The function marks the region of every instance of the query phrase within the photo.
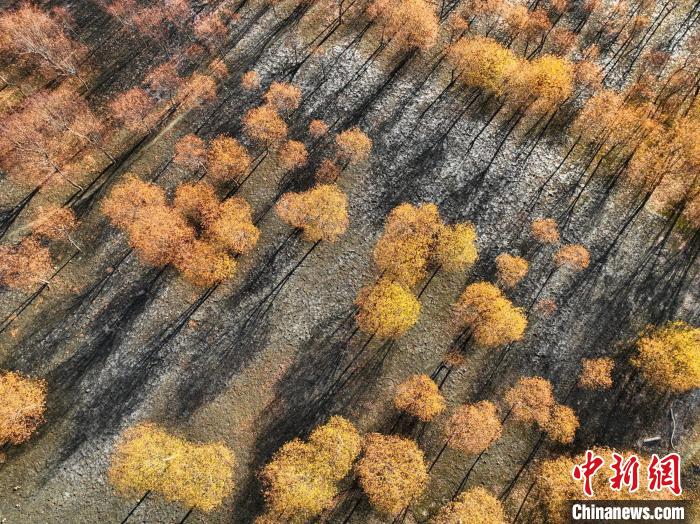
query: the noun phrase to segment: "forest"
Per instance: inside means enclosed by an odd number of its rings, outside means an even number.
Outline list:
[[[678,501],[700,510],[700,0],[0,0],[0,523],[377,523],[484,524],[568,522],[569,501],[583,498],[582,468],[593,456],[621,468],[633,454],[642,473],[638,489],[617,488],[601,469],[590,485],[592,500]],[[645,481],[667,457],[678,457],[682,491]]]

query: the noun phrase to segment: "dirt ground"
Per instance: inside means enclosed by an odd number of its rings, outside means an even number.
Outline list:
[[[525,341],[495,351],[468,349],[465,366],[450,373],[442,388],[450,408],[483,398],[497,401],[521,375],[540,375],[552,380],[558,400],[574,408],[582,424],[572,447],[544,443],[504,502],[511,518],[517,513],[536,472],[536,460],[598,444],[649,451],[640,444],[645,437],[662,436],[661,450],[668,447],[675,415],[674,443],[686,460],[686,483],[694,485],[699,467],[697,429],[699,392],[662,398],[643,383],[628,364],[634,337],[646,324],[678,319],[699,324],[698,238],[667,232],[666,218],[647,211],[631,216],[641,198],[614,181],[598,178],[583,188],[581,159],[567,162],[555,172],[566,151],[566,137],[556,128],[538,141],[528,131],[535,122],[522,121],[511,134],[507,111],[485,124],[497,106],[480,98],[457,120],[471,95],[454,86],[445,92],[449,71],[431,54],[403,54],[389,46],[378,51],[378,33],[353,26],[340,28],[293,76],[305,96],[301,108],[290,116],[290,136],[308,141],[305,129],[312,117],[326,120],[335,132],[357,125],[375,141],[370,162],[344,171],[340,183],[350,202],[350,230],[335,243],[321,243],[313,250],[269,209],[281,190],[308,188],[314,167],[331,149],[330,138],[312,146],[311,166],[288,181],[267,156],[238,192],[253,205],[262,235],[254,253],[240,258],[236,277],[208,293],[183,281],[172,268],[146,268],[99,211],[99,200],[126,171],[153,178],[171,191],[188,174],[168,163],[175,140],[188,132],[208,139],[225,132],[240,139],[240,117],[261,98],[240,88],[240,75],[250,69],[259,72],[265,85],[288,76],[298,42],[311,35],[313,10],[300,23],[302,11],[249,3],[240,10],[242,18],[224,57],[232,73],[220,88],[218,102],[176,117],[136,146],[77,206],[84,213],[75,239],[82,253],[65,246],[56,258],[67,263],[34,300],[17,310],[30,296],[18,292],[0,291],[0,366],[47,378],[49,391],[47,421],[27,444],[9,450],[0,471],[0,522],[120,522],[137,501],[119,496],[107,483],[106,470],[115,439],[123,429],[139,421],[154,421],[191,440],[226,442],[236,454],[236,489],[221,508],[209,514],[194,511],[187,522],[252,522],[264,509],[256,472],[283,442],[304,436],[334,413],[346,416],[363,432],[392,430],[416,438],[430,462],[442,447],[445,415],[426,426],[399,417],[390,402],[396,385],[411,374],[435,372],[454,338],[449,307],[468,283],[495,277],[494,256],[505,251],[527,257],[532,267],[525,281],[509,295],[530,313]],[[371,254],[388,212],[400,202],[435,202],[446,222],[470,220],[477,226],[480,260],[468,275],[439,271],[421,294],[422,315],[415,329],[391,344],[354,332],[353,301],[358,289],[378,276]],[[96,52],[96,62],[108,64],[88,100],[97,106],[136,82],[157,57],[144,51],[93,4],[76,9],[79,34]],[[534,429],[508,421],[503,436],[473,467],[466,486],[484,485],[499,494],[516,475],[540,437]],[[423,522],[453,494],[476,459],[448,449],[434,467],[427,493],[410,507],[407,522]],[[585,244],[591,252],[591,266],[581,273],[551,272],[553,248],[537,246],[528,235],[530,220],[547,215],[560,219],[564,242]],[[581,358],[606,355],[616,358],[615,386],[606,392],[590,393],[575,388]],[[189,509],[151,496],[138,508],[129,522],[179,522]],[[381,522],[349,480],[347,491],[327,520],[340,523],[359,499],[350,522]],[[28,192],[1,179],[2,209],[7,211]],[[557,311],[550,318],[531,307],[537,297],[556,299]],[[23,213],[48,200],[67,199],[71,188],[39,195]],[[530,498],[522,509],[522,521],[535,520],[537,500]],[[566,209],[580,190],[583,194],[571,214]]]

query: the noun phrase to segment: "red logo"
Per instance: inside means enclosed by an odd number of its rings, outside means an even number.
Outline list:
[[[661,491],[667,488],[675,497],[682,493],[680,477],[680,456],[676,453],[671,453],[661,458],[656,454],[652,454],[647,470],[649,491]],[[636,455],[631,455],[626,459],[618,453],[612,453],[613,462],[609,465],[614,475],[608,477],[610,488],[615,491],[621,491],[623,487],[632,493],[639,489],[640,461]],[[571,476],[578,481],[583,481],[583,493],[589,497],[593,497],[592,480],[594,476],[605,464],[604,458],[587,449],[584,462],[573,467]]]

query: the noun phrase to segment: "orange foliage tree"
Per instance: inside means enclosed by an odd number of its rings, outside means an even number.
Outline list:
[[[522,339],[527,325],[527,320],[521,308],[516,307],[503,295],[502,291],[492,284],[487,282],[478,282],[468,286],[453,307],[453,314],[456,325],[461,328],[468,328],[474,341],[480,346],[491,348],[517,341]]]
[[[278,215],[285,223],[302,230],[304,239],[310,242],[316,242],[322,240],[334,242],[346,231],[349,223],[347,207],[347,197],[337,185],[318,185],[304,192],[299,193],[289,192],[282,195],[275,208]]]
[[[30,290],[38,283],[45,282],[53,270],[52,260],[48,249],[34,238],[26,237],[16,245],[0,245],[0,285],[23,290]]]
[[[0,51],[9,52],[14,59],[19,59],[29,56],[39,61],[39,65],[47,67],[63,75],[77,75],[79,62],[86,51],[85,47],[71,39],[63,29],[60,17],[54,17],[28,2],[24,2],[16,10],[6,10],[0,17]]]
[[[445,401],[439,390],[437,385],[431,378],[423,374],[421,375],[413,375],[400,384],[397,389],[393,401],[396,408],[409,414],[424,422],[432,420],[444,410],[446,406]]]
[[[419,206],[414,206],[410,204],[401,204],[393,209],[387,218],[383,235],[376,244],[373,253],[374,261],[385,276],[409,287],[413,287],[426,276],[426,271],[441,224],[438,209],[434,204],[423,204]]]
[[[468,87],[478,88],[498,96],[503,95],[508,78],[519,64],[513,52],[492,39],[480,36],[463,37],[451,46],[448,53],[448,58],[458,75],[459,81]]]
[[[406,0],[402,2],[395,0],[374,0],[367,10],[368,17],[378,21],[385,35],[389,36],[402,49],[427,49],[435,45],[437,39],[439,24],[437,15],[434,5],[424,0]]]
[[[505,524],[506,520],[505,512],[501,503],[498,499],[482,487],[475,487],[461,493],[451,502],[442,508],[438,513],[430,522],[432,524],[459,524],[463,523],[484,524]]]
[[[220,135],[212,140],[207,151],[207,174],[217,183],[222,183],[232,181],[240,181],[247,171],[251,163],[251,159],[245,147],[233,138],[225,135]]]
[[[501,253],[496,258],[497,276],[499,284],[506,288],[513,288],[523,280],[527,274],[529,267],[528,261],[521,257],[512,255],[505,253]]]
[[[590,256],[588,250],[583,246],[579,244],[570,244],[562,247],[555,253],[553,261],[557,267],[564,267],[574,271],[580,271],[587,268],[590,262]]]
[[[84,147],[93,146],[100,148],[99,139],[103,126],[83,99],[68,87],[61,87],[51,91],[40,91],[25,99],[19,108],[2,120],[3,132],[0,136],[0,166],[14,181],[32,184],[43,184],[56,177],[79,187],[71,178],[72,171],[78,170],[74,163]]]
[[[175,164],[183,167],[189,170],[194,171],[205,165],[207,152],[204,140],[193,134],[188,134],[179,139],[175,146],[173,160]]]
[[[383,278],[374,284],[364,287],[359,291],[355,302],[359,308],[356,318],[357,324],[363,332],[373,334],[382,339],[389,338],[397,338],[401,336],[417,322],[420,312],[420,303],[411,292],[393,281]]]
[[[446,225],[441,227],[438,232],[437,241],[434,252],[434,258],[441,268],[451,272],[461,272],[466,271],[471,268],[478,258],[478,252],[476,244],[477,237],[475,227],[469,223],[460,223],[453,225]]]
[[[306,442],[295,439],[283,445],[274,455],[270,463],[265,466],[260,473],[268,511],[261,521],[277,522],[281,521],[295,523],[308,521],[333,504],[334,497],[338,494],[338,483],[349,473],[356,458],[361,450],[361,438],[354,426],[342,417],[334,416],[325,424],[314,429]]]
[[[524,422],[537,422],[540,426],[544,426],[548,422],[552,408],[556,405],[552,390],[552,384],[547,380],[540,377],[526,377],[519,379],[516,385],[511,388],[506,392],[505,399],[506,403],[510,406],[514,419]]]
[[[251,109],[247,112],[243,119],[244,131],[251,139],[267,148],[283,140],[287,137],[288,130],[286,124],[272,106],[266,105]]]
[[[477,454],[487,449],[502,435],[502,424],[496,407],[491,401],[481,401],[474,404],[466,404],[457,408],[450,418],[445,427],[445,431],[447,438],[447,446],[467,454]]]
[[[135,131],[144,130],[150,132],[158,117],[152,113],[155,106],[155,101],[141,88],[135,87],[121,93],[113,100],[109,104],[112,116],[116,121],[121,123],[131,131]]]
[[[358,128],[354,128],[341,132],[336,136],[335,141],[338,159],[349,164],[355,164],[366,161],[369,157],[372,147],[372,141],[367,135]]]
[[[0,447],[7,444],[18,445],[28,440],[35,431],[44,421],[44,415],[46,408],[46,381],[39,379],[31,379],[16,372],[8,371],[0,373],[0,419]]]
[[[306,165],[308,161],[308,153],[306,148],[303,143],[295,140],[287,140],[277,152],[277,159],[279,164],[283,171],[292,171],[300,168]]]
[[[371,433],[365,437],[363,445],[363,455],[356,465],[356,471],[359,479],[359,483],[374,508],[381,513],[395,516],[416,497],[423,493],[427,483],[428,475],[423,453],[414,441],[396,436]]]
[[[534,238],[539,242],[546,244],[555,244],[559,242],[560,237],[557,222],[551,218],[541,218],[533,221],[531,225],[531,232]]]
[[[613,384],[612,373],[614,366],[614,361],[610,358],[598,358],[594,359],[583,359],[581,373],[579,377],[578,385],[580,388],[592,390],[601,390],[611,388]]]
[[[289,83],[273,82],[264,96],[265,102],[273,107],[279,112],[286,113],[297,109],[301,100],[301,91],[299,87]]]
[[[639,369],[643,377],[653,386],[658,389],[675,393],[684,393],[693,389],[700,387],[700,329],[692,326],[682,321],[676,321],[657,328],[647,328],[637,342],[638,354],[632,359],[632,363]]]
[[[221,443],[197,444],[172,435],[156,425],[149,423],[142,423],[126,430],[121,436],[113,453],[108,473],[109,480],[118,491],[126,495],[141,495],[145,492],[157,492],[167,500],[179,502],[188,507],[196,507],[201,510],[208,512],[220,506],[233,487],[233,470],[236,460],[230,449]]]

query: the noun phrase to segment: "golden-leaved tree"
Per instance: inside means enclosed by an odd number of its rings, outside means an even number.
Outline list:
[[[28,378],[17,372],[7,371],[0,373],[0,447],[7,444],[18,445],[28,440],[35,431],[44,421],[44,415],[46,408],[46,394],[47,386],[45,380]]]
[[[207,512],[220,506],[233,487],[233,469],[235,465],[235,459],[231,449],[220,443],[197,444],[175,436],[156,425],[151,423],[142,423],[127,429],[121,436],[112,456],[108,474],[111,484],[120,492],[129,496],[141,496],[146,492],[156,492],[167,500],[179,502],[187,507],[194,507]]]
[[[527,320],[521,308],[515,307],[495,285],[483,281],[468,285],[453,307],[453,313],[455,322],[459,328],[469,328],[473,340],[480,346],[491,348],[517,341],[522,339],[527,325]]]
[[[334,499],[338,493],[338,482],[348,474],[361,449],[361,437],[353,425],[342,417],[334,416],[325,424],[314,429],[306,442],[296,439],[286,443],[275,453],[272,459],[260,472],[267,508],[267,512],[263,519],[274,522],[281,521],[293,523],[308,521],[332,505]]]
[[[396,338],[401,336],[417,322],[420,314],[420,303],[413,293],[399,284],[383,277],[375,283],[364,287],[359,291],[355,302],[359,308],[356,318],[357,324],[363,332],[376,335],[379,339]]]
[[[413,498],[422,494],[427,484],[428,476],[423,454],[414,441],[396,436],[371,433],[365,437],[362,457],[355,466],[360,485],[373,507],[379,512],[394,517],[409,504]]]
[[[700,387],[700,329],[692,326],[682,321],[676,321],[657,328],[647,328],[637,342],[638,354],[632,359],[632,363],[638,368],[647,382],[659,390],[677,393],[684,393],[693,389]]]

